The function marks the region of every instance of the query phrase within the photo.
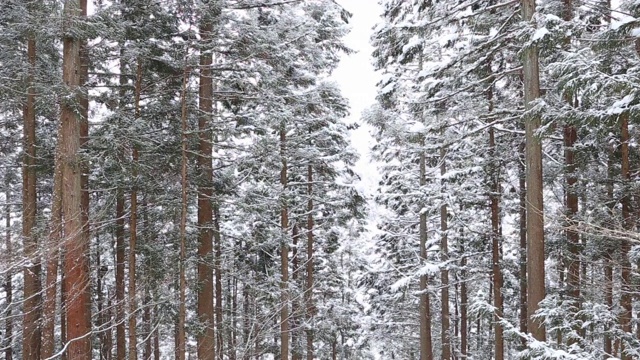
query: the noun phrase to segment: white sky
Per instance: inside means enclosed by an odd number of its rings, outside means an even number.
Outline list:
[[[333,77],[341,87],[343,95],[349,99],[351,108],[350,122],[357,122],[361,125],[359,129],[352,132],[352,143],[359,152],[361,156],[355,170],[362,178],[361,191],[370,196],[378,182],[379,178],[377,169],[368,156],[373,140],[369,134],[370,128],[361,123],[360,116],[363,110],[375,102],[376,86],[379,76],[375,73],[371,59],[372,48],[370,44],[370,37],[372,33],[372,28],[380,21],[381,7],[376,0],[338,0],[336,1],[353,14],[350,23],[352,30],[345,40],[348,46],[357,52],[343,58],[339,66],[334,73]]]

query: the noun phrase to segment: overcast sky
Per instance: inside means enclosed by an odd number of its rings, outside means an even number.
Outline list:
[[[347,45],[357,52],[343,58],[338,68],[334,73],[334,78],[340,85],[344,96],[349,99],[351,108],[350,122],[360,122],[360,116],[363,110],[374,103],[378,78],[371,63],[371,54],[373,50],[370,44],[370,37],[372,33],[372,28],[380,21],[381,8],[376,0],[337,0],[341,5],[353,14],[350,23],[352,30],[346,39]],[[362,176],[361,190],[370,195],[372,190],[378,182],[377,170],[368,157],[369,148],[372,144],[372,139],[368,132],[371,129],[367,126],[362,126],[357,130],[352,132],[353,144],[361,154],[361,158],[356,167],[356,171]]]

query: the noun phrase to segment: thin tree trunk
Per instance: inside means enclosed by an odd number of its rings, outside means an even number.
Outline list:
[[[420,360],[433,360],[431,325],[430,302],[428,288],[428,274],[425,273],[420,275],[420,307],[419,311],[420,315]],[[423,211],[420,215],[419,231],[420,235],[420,250],[421,264],[425,267],[427,260],[427,253],[426,249],[427,237],[427,213]],[[420,154],[420,188],[426,187],[426,157],[423,150]],[[424,139],[421,144],[424,146]]]
[[[613,311],[613,280],[612,251],[607,248],[604,258],[604,274],[605,282],[604,286],[605,298],[605,302],[609,311]],[[607,185],[606,185],[608,205],[610,216],[613,217],[614,211],[614,186],[613,153],[610,151],[608,155],[607,170]],[[607,360],[611,357],[616,357],[613,352],[612,339],[610,335],[605,334],[604,339],[604,355],[603,360]]]
[[[216,340],[217,338],[216,344],[217,348],[215,350],[219,360],[223,360],[224,351],[223,322],[223,305],[222,282],[222,257],[221,244],[220,221],[220,210],[218,204],[214,203],[213,207],[214,223],[214,250],[215,288],[215,292]]]
[[[187,164],[188,160],[187,155],[187,145],[188,141],[187,136],[187,86],[189,75],[189,69],[185,67],[184,72],[183,85],[181,97],[181,163],[181,198],[182,204],[181,208],[180,231],[179,258],[179,295],[178,300],[179,304],[178,315],[178,320],[176,332],[176,360],[185,360],[186,342],[186,335],[185,331],[186,321],[186,276],[185,272],[186,252],[186,233],[187,211]]]
[[[286,196],[287,184],[286,137],[284,123],[280,131],[280,152],[282,165],[281,169],[280,180],[282,188],[281,219],[281,242],[280,246],[281,268],[281,275],[280,288],[281,292],[280,329],[281,344],[280,349],[281,360],[289,360],[289,315],[288,310],[289,306],[288,275],[288,245],[286,239],[286,235],[288,232],[288,208]]]
[[[307,209],[307,250],[306,273],[305,301],[306,303],[307,325],[306,336],[307,344],[306,348],[307,356],[307,360],[314,360],[314,339],[313,318],[315,315],[315,308],[313,296],[314,284],[314,222],[313,213],[314,209],[313,198],[313,167],[310,163],[307,167],[307,194],[308,198]]]
[[[130,196],[130,203],[131,209],[129,229],[130,231],[129,248],[128,265],[129,269],[128,278],[128,313],[129,339],[128,360],[137,360],[137,287],[136,262],[137,240],[138,214],[138,189],[139,185],[138,172],[137,168],[139,159],[139,151],[137,145],[133,143],[132,154],[132,162],[133,166],[132,175],[132,188]],[[142,85],[142,64],[140,58],[137,65],[134,97],[135,115],[136,120],[140,120],[140,101]]]
[[[13,300],[13,289],[12,282],[13,272],[9,269],[5,275],[5,279],[4,286],[6,306],[5,315],[5,329],[4,336],[6,343],[1,344],[5,349],[5,360],[13,360],[13,348],[12,344],[13,336],[13,322],[12,318]],[[6,195],[5,220],[5,251],[10,263],[13,258],[13,250],[11,236],[11,208],[9,204],[11,198],[10,181],[7,176],[5,193]],[[55,317],[55,312],[50,315]]]
[[[519,185],[519,249],[520,253],[519,264],[519,330],[521,334],[527,334],[528,330],[527,297],[527,241],[526,190],[525,151],[525,145],[524,142],[519,145],[519,159],[518,163]],[[521,337],[521,347],[526,349],[527,343],[526,337]]]
[[[67,318],[66,309],[67,299],[66,277],[64,265],[65,261],[65,254],[64,247],[61,247],[60,252],[60,261],[61,266],[60,271],[60,334],[60,343],[64,345],[67,340]],[[67,353],[63,352],[61,356],[61,360],[67,360]],[[61,224],[62,234],[64,238],[64,219]]]
[[[124,227],[125,221],[124,196],[123,191],[118,188],[116,196],[116,219],[115,223],[116,249],[116,263],[115,286],[115,295],[116,299],[115,308],[116,344],[116,360],[126,360],[126,345],[125,322],[125,253]]]
[[[527,248],[528,296],[528,330],[536,340],[545,341],[546,337],[544,324],[542,319],[534,315],[545,296],[545,271],[544,262],[545,258],[544,227],[541,139],[537,133],[541,123],[540,116],[528,115],[526,119],[525,133],[526,139],[526,165],[527,209],[526,213],[527,221],[527,238],[528,244]],[[525,110],[531,110],[531,103],[540,97],[538,51],[537,44],[526,47],[523,58]],[[524,21],[530,22],[535,11],[535,0],[521,0],[522,17]]]
[[[495,313],[494,312],[495,340],[495,360],[504,360],[504,345],[503,328],[501,324],[503,313],[503,301],[502,292],[503,280],[500,266],[501,256],[501,246],[500,242],[502,235],[502,231],[500,215],[500,208],[499,199],[501,195],[500,180],[500,168],[496,153],[495,136],[494,127],[489,128],[489,150],[492,162],[491,169],[491,194],[490,198],[491,206],[491,218],[492,260],[493,293]]]
[[[214,328],[214,295],[213,268],[211,264],[213,256],[213,212],[211,203],[213,194],[212,145],[211,120],[213,109],[213,84],[211,71],[212,59],[212,53],[204,50],[200,56],[199,97],[199,107],[200,113],[198,121],[199,147],[198,162],[199,174],[202,180],[198,190],[198,222],[199,234],[198,263],[197,267],[198,279],[197,310],[199,320],[204,329],[198,334],[197,345],[198,360],[214,360],[216,356],[216,340]],[[204,14],[200,27],[200,34],[201,40],[205,45],[212,40],[212,23],[208,14]]]
[[[83,223],[82,194],[82,163],[79,156],[80,144],[80,130],[78,125],[82,122],[73,104],[69,102],[61,102],[61,115],[62,137],[59,141],[62,151],[61,155],[63,172],[62,209],[64,216],[65,254],[64,268],[65,278],[65,290],[72,295],[66,299],[67,340],[69,341],[67,352],[68,358],[74,360],[91,359],[91,336],[90,307],[91,301],[89,283],[89,259],[87,237],[83,233],[86,229]],[[70,91],[79,91],[81,66],[80,53],[80,40],[73,37],[74,32],[66,29],[63,41],[63,81]],[[67,0],[64,5],[64,14],[67,24],[74,22],[76,17],[82,17],[86,10],[73,1]]]
[[[125,325],[125,249],[126,251],[124,230],[125,222],[125,199],[122,189],[117,189],[116,196],[116,218],[115,222],[116,250],[115,259],[116,263],[115,284],[115,309],[116,343],[116,360],[125,360],[127,354]],[[126,64],[124,58],[124,46],[121,43],[119,72],[120,70],[119,83],[120,87],[119,96],[119,111],[124,113],[126,105],[126,98],[125,100],[127,82],[126,71]]]
[[[41,266],[38,250],[38,242],[37,237],[33,235],[33,230],[36,224],[37,200],[36,185],[36,125],[35,102],[36,97],[35,88],[33,84],[36,63],[36,44],[33,32],[30,31],[27,41],[27,58],[29,65],[27,83],[27,96],[23,114],[24,125],[23,130],[23,168],[22,172],[23,184],[22,234],[24,243],[24,255],[27,260],[27,264],[24,268],[23,274],[24,282],[24,300],[23,311],[24,315],[22,337],[22,355],[24,360],[39,360],[41,355],[41,331],[40,324],[42,312],[41,305],[41,282],[40,278]],[[32,5],[29,5],[29,12],[33,13]]]
[[[292,345],[292,353],[291,360],[302,360],[302,350],[299,337],[300,315],[301,310],[300,307],[300,301],[295,297],[292,301],[291,315],[292,319],[291,341]],[[300,269],[298,255],[300,244],[299,242],[300,236],[298,223],[294,223],[292,230],[292,281],[294,284],[298,284]]]
[[[143,315],[144,333],[145,338],[144,343],[143,360],[151,360],[153,346],[152,342],[153,338],[152,333],[152,310],[155,309],[151,306],[152,300],[152,287],[158,287],[154,280],[152,283],[152,263],[151,258],[148,254],[145,258],[145,275],[146,279],[144,287],[145,296],[144,297],[144,311]],[[143,237],[146,246],[150,248],[154,245],[155,237],[151,233],[148,210],[148,202],[147,195],[144,195],[142,202]]]
[[[466,359],[468,351],[468,299],[466,279],[467,273],[466,269],[467,263],[467,259],[465,255],[464,237],[461,237],[461,265],[460,275],[461,273],[460,296],[460,325],[461,347],[460,351],[462,359]]]
[[[626,231],[632,231],[634,222],[631,206],[630,196],[628,187],[630,183],[629,139],[629,113],[625,112],[620,115],[621,137],[621,171],[623,187],[622,208],[623,226]],[[621,291],[620,304],[622,311],[620,314],[620,324],[623,332],[631,334],[632,330],[632,325],[631,321],[632,313],[631,293],[632,289],[631,278],[631,267],[628,256],[630,245],[629,241],[623,240],[621,246]],[[629,360],[633,358],[624,352],[626,343],[623,341],[620,346],[620,351],[622,360]]]
[[[451,351],[450,324],[449,295],[449,273],[446,267],[441,270],[441,329],[442,359],[447,360],[451,359]],[[447,205],[444,198],[441,201],[443,202],[440,208],[440,220],[441,240],[440,244],[441,258],[441,262],[446,263],[448,260],[448,214]],[[445,148],[440,148],[440,173],[443,178],[446,173]],[[444,179],[441,179],[441,194],[445,195],[444,188],[445,184]]]

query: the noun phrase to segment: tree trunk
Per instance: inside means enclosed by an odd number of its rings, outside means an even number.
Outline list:
[[[280,288],[281,292],[280,327],[281,347],[280,345],[281,360],[288,360],[289,356],[289,320],[288,305],[289,301],[288,284],[288,245],[286,240],[286,236],[289,227],[288,220],[287,187],[287,171],[286,148],[286,136],[284,123],[280,131],[280,152],[282,165],[281,169],[280,180],[282,188],[281,211],[281,242],[280,246],[281,268],[281,275]]]
[[[64,182],[62,192],[62,210],[64,215],[65,255],[64,266],[65,280],[65,290],[72,295],[66,299],[67,340],[69,341],[67,352],[68,358],[74,360],[91,359],[91,334],[90,309],[91,299],[90,294],[88,249],[89,245],[83,232],[85,228],[82,212],[82,188],[81,183],[82,163],[79,156],[80,144],[80,131],[79,126],[82,121],[78,115],[72,100],[61,102],[61,115],[62,137],[59,141],[62,151],[61,156]],[[80,56],[80,40],[73,37],[74,32],[67,29],[63,33],[63,80],[68,89],[73,92],[79,91],[81,65]],[[64,5],[65,24],[74,23],[76,17],[83,17],[83,11],[78,4],[73,1],[67,0]]]
[[[629,143],[629,113],[625,112],[620,115],[621,137],[621,171],[623,188],[622,207],[623,226],[626,231],[632,231],[634,222],[629,190],[630,178]],[[630,334],[632,331],[632,325],[631,321],[632,313],[631,293],[632,289],[631,276],[631,267],[628,255],[630,248],[630,242],[623,240],[621,244],[621,291],[620,304],[622,311],[620,314],[620,324],[623,332]],[[629,360],[633,358],[625,352],[625,348],[626,342],[622,341],[620,351],[622,360]]]
[[[300,302],[295,296],[292,302],[291,314],[292,320],[291,338],[292,348],[292,353],[291,360],[302,360],[302,350],[299,337],[300,317]],[[298,255],[300,244],[299,242],[300,236],[298,223],[294,223],[292,230],[292,281],[294,284],[298,284],[300,269]]]
[[[215,257],[214,261],[215,277],[215,292],[216,340],[217,338],[216,344],[217,348],[215,350],[219,360],[223,360],[224,351],[223,322],[223,305],[222,282],[222,257],[221,244],[220,221],[220,212],[218,204],[213,204],[214,225],[214,245]]]
[[[124,225],[125,221],[124,196],[122,190],[118,189],[116,196],[116,222],[115,232],[116,240],[116,263],[115,286],[115,296],[116,300],[115,309],[116,343],[116,360],[126,360],[126,345],[125,322],[125,257]]]
[[[441,323],[442,359],[447,360],[451,359],[450,319],[449,300],[449,273],[446,267],[441,270]],[[447,205],[444,197],[445,193],[445,186],[444,175],[446,174],[445,149],[441,147],[440,152],[440,175],[442,176],[441,183],[442,204],[440,208],[440,218],[441,240],[440,244],[441,258],[441,262],[446,263],[448,260],[448,214]]]
[[[528,316],[528,330],[536,340],[545,341],[546,337],[544,324],[542,319],[533,316],[538,309],[540,302],[545,298],[545,270],[544,266],[545,256],[544,231],[543,191],[542,174],[542,159],[541,140],[537,133],[541,123],[540,117],[535,115],[528,115],[526,119],[525,133],[526,139],[526,196],[527,238],[528,244],[527,248],[528,298],[527,310]],[[537,45],[531,45],[525,49],[523,60],[525,110],[530,110],[533,102],[540,96],[538,54]],[[535,11],[535,0],[521,0],[522,17],[524,21],[530,22]]]
[[[23,311],[24,315],[22,337],[22,354],[24,360],[39,360],[41,355],[41,331],[40,324],[42,312],[41,305],[41,282],[40,278],[41,266],[38,250],[38,240],[32,233],[36,223],[37,200],[36,179],[36,139],[35,88],[33,84],[36,63],[36,45],[34,34],[30,31],[27,41],[27,54],[29,66],[27,82],[27,96],[23,114],[24,125],[23,130],[23,144],[24,148],[22,173],[23,185],[22,233],[24,244],[24,257],[28,260],[23,272],[24,284],[24,306]],[[34,12],[30,5],[29,11]]]
[[[526,182],[525,159],[524,151],[526,150],[524,142],[519,145],[519,159],[518,163],[519,185],[519,249],[520,256],[519,261],[519,329],[520,333],[525,334],[528,332],[527,327],[528,323],[527,306],[527,239],[526,194]],[[521,345],[524,349],[527,345],[526,337],[521,337]]]
[[[307,356],[307,360],[314,360],[314,338],[313,319],[315,315],[315,309],[313,296],[314,284],[314,222],[313,213],[314,209],[313,198],[313,167],[310,163],[307,167],[307,194],[308,198],[307,209],[307,250],[306,273],[305,301],[306,303],[307,325],[306,336],[307,344],[306,348]]]
[[[431,325],[430,302],[428,288],[428,274],[425,273],[420,275],[420,307],[419,311],[420,315],[420,360],[433,360]],[[420,215],[419,231],[420,235],[420,249],[421,265],[425,267],[427,260],[427,253],[426,249],[427,237],[427,213],[423,211]],[[423,150],[420,154],[420,187],[423,188],[426,184],[426,157]],[[424,139],[421,144],[424,146]]]
[[[604,274],[605,282],[604,286],[605,302],[609,311],[613,311],[613,276],[612,253],[611,249],[607,249],[604,258]],[[611,150],[608,155],[607,170],[607,183],[606,187],[607,193],[608,207],[611,217],[613,217],[615,204],[614,193],[614,175],[613,154]],[[605,334],[604,339],[604,354],[603,359],[606,360],[615,356],[613,352],[612,339],[610,335]]]
[[[54,354],[55,346],[55,325],[56,303],[58,279],[59,248],[61,244],[62,234],[62,178],[61,147],[56,152],[54,171],[50,229],[48,241],[48,246],[46,250],[47,256],[47,271],[45,285],[45,297],[43,305],[42,346],[41,356],[46,359],[50,357]],[[61,129],[59,126],[58,135],[58,139],[62,138]]]
[[[199,146],[198,163],[198,171],[202,181],[198,191],[198,217],[199,239],[197,272],[198,276],[197,310],[199,321],[204,328],[198,335],[197,351],[199,360],[212,360],[216,358],[214,322],[214,290],[212,261],[213,257],[213,212],[211,203],[213,194],[212,145],[211,120],[213,109],[213,84],[211,71],[212,59],[212,53],[203,51],[200,56],[199,99],[199,107],[200,113],[198,121]],[[200,34],[201,40],[205,45],[212,40],[212,23],[208,14],[204,14],[200,27]]]
[[[6,343],[1,344],[5,349],[5,360],[13,360],[13,348],[12,344],[13,334],[13,322],[12,318],[13,298],[13,289],[12,282],[13,272],[9,269],[5,274],[5,279],[4,286],[6,306],[5,313],[5,329],[4,336]],[[6,196],[5,219],[5,249],[7,257],[12,261],[13,257],[13,250],[11,236],[11,209],[10,205],[11,194],[11,190],[9,178],[7,178],[5,192]],[[56,316],[54,311],[51,316],[52,317]]]
[[[122,189],[117,189],[116,196],[116,217],[115,224],[116,250],[115,259],[116,263],[115,284],[115,310],[116,344],[116,360],[125,360],[127,352],[126,344],[125,321],[125,241],[124,226],[125,228],[125,199]],[[120,112],[124,112],[126,107],[126,98],[125,100],[127,82],[126,71],[126,65],[124,57],[124,45],[121,43],[119,69],[120,73],[119,80],[120,89],[119,94],[119,108]]]
[[[176,332],[176,360],[185,360],[186,342],[186,335],[185,331],[186,321],[186,275],[185,271],[186,259],[186,230],[188,198],[187,197],[187,165],[188,160],[187,153],[187,148],[188,144],[187,133],[188,128],[187,123],[187,87],[189,76],[189,69],[185,66],[183,81],[181,99],[181,200],[182,204],[181,208],[180,231],[179,258],[179,292],[178,301],[179,305],[178,314],[178,320]]]
[[[137,144],[132,144],[132,183],[133,181],[130,197],[130,203],[131,209],[129,229],[130,231],[129,248],[128,265],[129,269],[128,278],[128,313],[129,339],[128,360],[137,360],[137,287],[136,262],[137,240],[138,214],[138,189],[139,185],[138,172],[137,168],[139,159],[139,152]],[[134,113],[136,121],[140,121],[140,101],[142,85],[142,62],[139,58],[136,70],[134,101],[135,111]]]
[[[494,127],[489,128],[489,150],[492,164],[490,168],[491,175],[490,206],[491,218],[492,260],[493,295],[495,312],[494,314],[495,338],[495,360],[504,360],[504,345],[503,328],[501,324],[503,313],[503,301],[502,292],[503,280],[500,266],[501,256],[501,246],[500,242],[502,235],[502,231],[500,215],[500,207],[499,200],[501,195],[500,176],[500,167],[496,153],[495,136]]]

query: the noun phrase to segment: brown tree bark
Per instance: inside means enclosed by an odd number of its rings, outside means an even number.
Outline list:
[[[623,186],[622,209],[623,226],[626,231],[632,231],[635,222],[633,218],[630,195],[628,187],[630,182],[629,137],[629,112],[624,112],[619,116],[621,132],[621,173]],[[629,261],[628,255],[630,248],[630,242],[623,240],[620,247],[621,267],[621,289],[620,304],[622,311],[619,318],[622,331],[628,333],[632,333],[632,322],[631,324],[632,310],[631,293],[632,289],[631,276],[631,265]],[[632,360],[631,356],[625,353],[626,342],[622,341],[620,347],[620,351],[622,360]]]
[[[280,333],[281,341],[280,352],[281,360],[289,360],[289,311],[288,266],[288,254],[289,248],[286,239],[286,235],[288,231],[288,208],[286,196],[287,184],[287,172],[286,147],[286,135],[283,123],[280,132],[280,152],[282,165],[281,166],[280,182],[282,187],[283,195],[281,206],[281,242],[280,246],[281,268],[281,275],[280,288],[281,292],[280,317]]]
[[[313,196],[313,167],[310,163],[307,167],[307,194],[308,198],[307,207],[307,250],[306,273],[306,278],[305,297],[307,320],[308,326],[306,330],[306,337],[307,343],[306,350],[307,360],[314,360],[314,341],[313,318],[315,315],[315,308],[313,296],[314,284],[314,220],[313,213],[314,209]]]
[[[46,263],[45,297],[43,306],[42,344],[41,357],[46,359],[53,355],[55,347],[55,325],[56,303],[58,279],[59,249],[62,237],[62,180],[61,147],[56,153],[54,172],[50,227],[48,241],[48,245],[46,251],[48,259]],[[59,126],[58,135],[58,139],[62,138],[61,129]]]
[[[4,336],[6,343],[1,344],[4,348],[5,360],[13,360],[13,348],[12,344],[13,334],[13,323],[12,319],[13,307],[13,289],[12,282],[13,272],[9,269],[5,274],[5,280],[3,286],[5,293],[6,308],[5,313],[5,327]],[[5,196],[6,194],[5,221],[5,250],[9,261],[12,261],[13,255],[13,250],[11,236],[11,208],[9,204],[11,197],[10,182],[8,177],[6,183]]]
[[[504,360],[504,345],[503,328],[501,324],[503,313],[503,298],[502,293],[503,279],[500,266],[501,258],[501,246],[502,230],[500,214],[500,205],[499,200],[501,195],[500,176],[500,168],[496,154],[495,133],[493,126],[489,130],[489,148],[492,164],[490,168],[491,173],[490,208],[491,218],[492,262],[493,296],[495,312],[494,314],[495,348],[495,352],[494,356],[495,360]]]
[[[613,311],[613,278],[612,251],[608,248],[604,257],[604,274],[605,282],[604,286],[605,302],[609,311]],[[615,200],[614,199],[614,175],[613,152],[609,150],[607,166],[607,183],[606,187],[607,193],[607,198],[609,202],[608,206],[611,217],[613,217]],[[616,356],[613,351],[612,340],[610,335],[605,334],[604,339],[604,354],[603,359],[606,360]]]
[[[125,321],[125,241],[124,236],[125,214],[125,203],[123,191],[118,188],[116,196],[116,218],[115,222],[116,252],[115,296],[115,315],[116,337],[116,360],[126,360],[126,344]]]
[[[214,328],[214,297],[213,269],[212,263],[213,257],[213,212],[211,203],[213,195],[212,144],[211,121],[213,110],[213,84],[211,71],[212,59],[212,53],[203,51],[200,56],[199,99],[199,107],[200,113],[198,121],[199,139],[198,170],[201,180],[201,184],[198,190],[198,218],[199,238],[197,271],[198,275],[197,313],[200,322],[205,329],[197,337],[197,346],[198,360],[214,360],[216,356],[216,340]],[[206,44],[212,40],[212,20],[209,14],[203,14],[200,26],[200,33],[201,41]]]
[[[218,205],[214,203],[213,208],[214,224],[214,251],[215,291],[216,341],[216,347],[215,351],[218,360],[223,360],[224,351],[223,322],[223,305],[222,282],[222,252],[221,248],[220,217],[220,210]]]
[[[441,271],[441,328],[442,360],[451,360],[450,316],[449,303],[449,273],[445,266]],[[441,239],[440,243],[441,261],[444,263],[448,261],[448,213],[447,206],[443,197],[443,202],[440,208],[440,221]],[[440,173],[442,177],[446,174],[446,152],[444,148],[440,148]],[[441,191],[444,196],[444,191],[445,181],[441,179],[442,189]]]
[[[61,157],[63,174],[62,203],[62,209],[64,216],[63,228],[65,239],[64,281],[66,292],[74,295],[66,298],[67,341],[69,341],[67,349],[67,357],[72,360],[91,359],[91,336],[90,308],[91,300],[89,286],[89,259],[87,238],[84,232],[82,201],[82,162],[79,156],[80,144],[80,124],[82,120],[76,111],[73,100],[61,102],[61,115],[62,137],[59,141],[59,145],[62,149]],[[79,92],[81,67],[80,52],[80,40],[74,37],[74,32],[65,28],[63,40],[63,81],[70,92]],[[64,6],[65,27],[83,17],[83,10],[78,2],[66,0]],[[79,100],[79,96],[74,99]]]
[[[300,301],[297,296],[291,302],[292,323],[291,336],[292,351],[291,360],[302,360],[302,347],[300,341],[300,333],[299,329],[300,323],[300,311],[301,313]],[[298,223],[294,223],[292,230],[292,282],[295,284],[299,284],[300,270],[298,254],[300,245],[300,235]]]
[[[525,149],[525,145],[523,141],[518,148],[519,152],[518,170],[519,178],[519,248],[520,255],[519,262],[519,329],[520,333],[525,334],[528,332],[527,327],[528,323],[527,304],[527,242],[526,191]],[[526,338],[521,337],[521,346],[524,348],[527,344]]]
[[[132,175],[132,188],[130,196],[130,202],[131,210],[129,228],[130,232],[128,264],[129,269],[128,278],[128,313],[129,339],[128,360],[137,360],[137,314],[138,310],[137,299],[137,288],[136,259],[138,231],[138,190],[139,182],[137,169],[139,158],[139,150],[137,144],[132,144],[132,162],[133,166]],[[134,91],[134,113],[136,121],[140,120],[140,102],[142,87],[142,75],[143,69],[141,60],[139,58],[136,69],[136,77]]]
[[[419,311],[420,317],[420,360],[433,360],[433,350],[431,328],[431,321],[430,302],[428,290],[428,275],[423,273],[420,277],[420,307]],[[427,212],[420,212],[419,232],[420,236],[420,251],[421,263],[424,267],[427,261],[427,252],[426,248],[427,238]],[[426,186],[426,157],[423,151],[420,154],[420,188]],[[424,146],[424,139],[421,144]]]
[[[542,157],[541,140],[537,133],[540,127],[541,121],[540,116],[528,115],[525,122],[526,154],[526,190],[527,197],[526,206],[527,228],[527,270],[528,276],[527,280],[528,298],[528,330],[536,340],[545,341],[546,337],[544,324],[542,320],[533,316],[538,309],[540,302],[545,298],[545,270],[544,266],[545,256],[544,231],[543,189],[542,176]],[[540,97],[538,50],[537,45],[533,44],[525,49],[523,58],[524,92],[525,110],[531,110],[531,103]],[[521,0],[522,19],[526,22],[530,22],[535,11],[535,0]]]
[[[38,240],[32,233],[36,223],[37,201],[36,178],[36,124],[35,101],[36,97],[35,88],[33,84],[36,64],[36,43],[34,35],[30,30],[27,41],[27,59],[29,64],[27,82],[27,96],[23,113],[23,150],[24,148],[22,174],[23,184],[22,235],[24,243],[24,255],[27,260],[23,273],[24,283],[24,297],[22,343],[22,354],[24,360],[39,360],[41,355],[41,332],[40,323],[42,314],[41,303],[41,282],[40,278],[41,266],[38,250]],[[29,4],[29,11],[33,13],[33,8]]]
[[[180,230],[179,259],[179,292],[178,301],[179,305],[178,314],[178,319],[176,331],[176,360],[185,360],[186,342],[186,335],[185,331],[186,321],[186,276],[185,272],[186,252],[186,240],[187,202],[187,164],[188,160],[187,153],[187,147],[188,143],[187,132],[188,128],[187,123],[187,85],[189,77],[189,69],[185,66],[183,81],[181,99],[181,189],[181,197],[182,205],[181,209]]]

